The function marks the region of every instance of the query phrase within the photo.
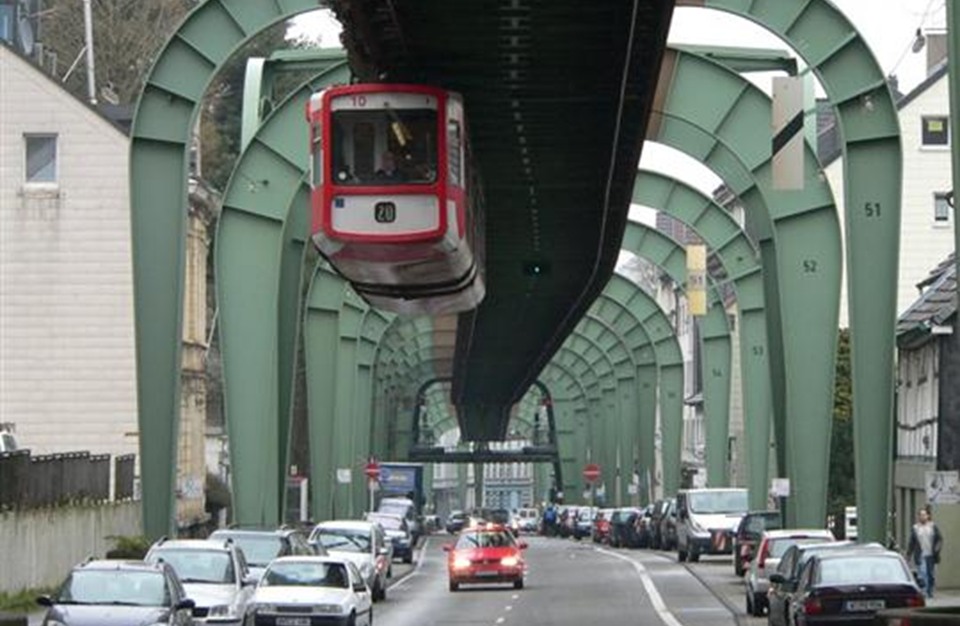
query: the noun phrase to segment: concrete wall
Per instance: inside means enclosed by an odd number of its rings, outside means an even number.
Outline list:
[[[941,554],[941,562],[937,569],[936,576],[936,586],[942,589],[960,589],[960,505],[934,505],[933,510],[933,518],[940,529],[944,539],[943,548]]]
[[[142,534],[140,501],[83,507],[62,507],[51,509],[0,513],[0,578],[0,592],[14,592],[27,588],[48,587],[60,584],[71,568],[91,555],[101,557],[115,545],[110,536],[136,536]]]

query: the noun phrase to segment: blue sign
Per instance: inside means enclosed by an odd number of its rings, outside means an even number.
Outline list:
[[[379,480],[382,490],[397,493],[416,492],[416,468],[412,467],[392,467],[382,464],[380,467],[380,476]]]

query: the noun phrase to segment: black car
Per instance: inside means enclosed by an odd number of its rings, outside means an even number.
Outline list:
[[[176,626],[193,626],[194,601],[187,598],[182,585],[170,565],[163,563],[150,564],[145,562],[112,560],[92,560],[75,567],[55,594],[38,598],[36,603],[48,608],[42,624],[46,625],[61,624],[65,626],[131,626],[160,623]]]
[[[299,529],[287,527],[272,529],[244,528],[233,527],[215,530],[208,538],[219,540],[231,539],[242,550],[251,574],[258,579],[272,560],[282,556],[300,556],[325,555],[326,553],[322,546],[312,546],[308,543],[306,534]]]
[[[743,576],[751,561],[755,550],[764,531],[778,529],[782,527],[780,511],[753,511],[745,514],[741,520],[733,536],[733,560],[735,575]]]
[[[790,617],[793,596],[796,592],[800,573],[807,562],[814,556],[825,553],[858,550],[884,550],[883,546],[877,543],[859,544],[849,541],[841,541],[818,544],[806,545],[797,544],[788,548],[781,558],[776,571],[769,574],[770,585],[767,596],[768,626],[791,626]]]
[[[610,545],[614,547],[626,547],[630,548],[639,547],[638,537],[636,531],[636,520],[641,511],[638,509],[630,507],[616,509],[613,513],[610,520],[609,541]]]
[[[412,563],[415,546],[412,535],[405,519],[397,515],[375,512],[364,515],[366,520],[378,523],[383,528],[385,536],[391,543],[393,547],[393,559],[401,559],[403,563]]]
[[[872,626],[876,612],[886,609],[924,607],[925,599],[903,557],[895,552],[887,550],[854,550],[814,555],[803,567],[791,607],[793,622],[797,626],[813,626],[842,623],[846,626]]]

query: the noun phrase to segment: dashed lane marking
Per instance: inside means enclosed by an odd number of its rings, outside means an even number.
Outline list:
[[[430,542],[430,538],[428,536],[420,548],[416,559],[414,568],[396,580],[387,587],[388,590],[398,589],[409,580],[418,574],[424,560],[427,548]]]

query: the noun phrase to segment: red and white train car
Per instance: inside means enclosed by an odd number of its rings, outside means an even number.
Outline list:
[[[434,87],[403,84],[356,84],[331,87],[313,95],[307,110],[311,143],[312,241],[333,266],[373,306],[405,315],[458,313],[476,307],[485,296],[482,261],[482,232],[471,206],[464,110],[460,95]]]

